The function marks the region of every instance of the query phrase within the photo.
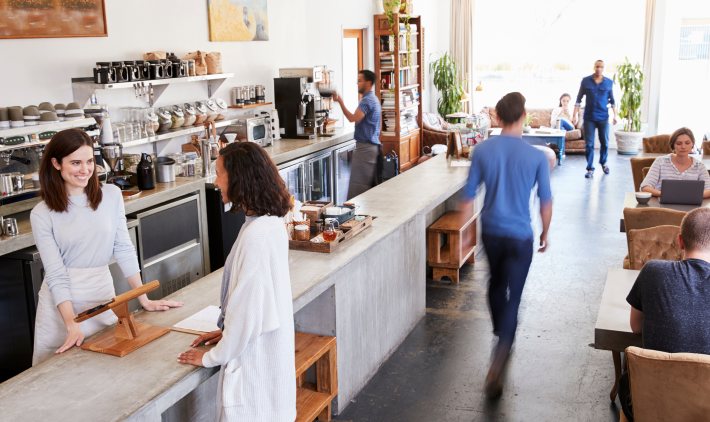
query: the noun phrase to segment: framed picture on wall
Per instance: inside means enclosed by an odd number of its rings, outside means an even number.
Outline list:
[[[105,5],[104,0],[0,0],[0,39],[37,38],[90,37],[108,37]]]
[[[269,36],[267,0],[207,0],[209,25],[210,41],[269,41]]]

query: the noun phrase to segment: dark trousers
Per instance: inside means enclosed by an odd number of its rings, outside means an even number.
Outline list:
[[[491,276],[488,295],[494,330],[499,337],[500,344],[512,345],[517,327],[519,307],[522,293],[532,260],[533,245],[531,240],[520,240],[487,235],[483,233],[482,238],[490,266]]]
[[[585,154],[587,161],[587,170],[591,171],[595,170],[594,165],[594,155],[595,133],[595,128],[599,135],[600,147],[600,157],[599,162],[602,166],[606,165],[608,153],[609,124],[608,120],[600,121],[593,121],[585,120],[583,124],[584,129],[585,147]]]
[[[619,380],[618,393],[620,402],[624,413],[626,417],[630,422],[634,421],[632,404],[631,397],[628,371],[624,371],[621,376]]]

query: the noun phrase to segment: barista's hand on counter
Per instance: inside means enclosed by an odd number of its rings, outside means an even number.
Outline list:
[[[138,298],[141,305],[145,310],[150,311],[166,311],[174,307],[181,307],[185,304],[182,302],[159,300],[155,301],[147,299],[147,296],[144,295]]]
[[[218,330],[201,335],[190,344],[191,347],[195,347],[199,346],[203,342],[207,345],[215,344],[221,340],[222,336],[222,330]]]
[[[203,366],[202,361],[202,356],[208,351],[200,350],[190,350],[183,353],[178,356],[178,362],[184,364],[190,364],[196,366]]]
[[[85,337],[82,332],[78,323],[72,321],[72,322],[66,325],[67,332],[67,336],[65,342],[54,354],[59,354],[64,352],[74,346],[81,346]]]

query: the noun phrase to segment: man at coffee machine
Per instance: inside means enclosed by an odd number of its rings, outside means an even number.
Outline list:
[[[375,79],[375,73],[369,70],[361,70],[358,75],[358,93],[363,95],[355,113],[350,113],[345,106],[341,95],[334,93],[332,98],[340,104],[341,109],[348,121],[355,123],[354,139],[358,142],[353,155],[352,168],[347,198],[350,199],[363,193],[373,187],[376,174],[378,156],[382,153],[379,138],[381,119],[381,104],[372,90]]]

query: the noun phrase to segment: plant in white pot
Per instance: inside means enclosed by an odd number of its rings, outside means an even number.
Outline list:
[[[641,130],[641,106],[643,95],[643,73],[639,64],[632,65],[626,57],[626,62],[618,66],[615,74],[613,80],[619,83],[622,92],[622,96],[620,104],[620,116],[625,122],[624,130],[618,130],[614,132],[617,143],[617,153],[627,155],[633,155],[637,154],[644,134]]]

